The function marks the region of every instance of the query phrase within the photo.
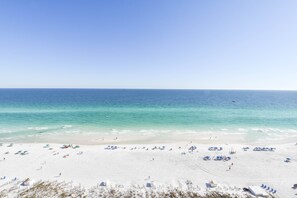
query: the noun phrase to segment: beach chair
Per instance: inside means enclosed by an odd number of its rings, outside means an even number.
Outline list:
[[[24,180],[21,184],[23,186],[29,186],[30,182],[30,179],[28,178]]]
[[[206,156],[202,159],[205,161],[211,160],[210,156]]]
[[[231,157],[226,157],[225,156],[224,161],[228,161],[231,160]]]
[[[28,154],[28,151],[23,151],[23,152],[19,154],[24,155]]]
[[[152,182],[147,182],[145,185],[145,187],[151,189],[153,186]]]
[[[209,147],[208,149],[209,151],[213,151],[217,148],[215,147]]]
[[[208,183],[211,188],[213,188],[217,187],[217,183],[214,181],[212,180]]]
[[[268,188],[265,190],[269,191],[270,189],[270,187],[266,187]]]
[[[103,181],[98,185],[101,187],[106,187],[107,185],[107,183]]]
[[[223,160],[223,157],[221,156],[217,156],[213,159],[216,161],[220,161]]]

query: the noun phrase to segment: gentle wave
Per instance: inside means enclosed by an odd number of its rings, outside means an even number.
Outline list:
[[[61,127],[64,129],[71,128],[72,128],[72,125],[65,125]]]
[[[12,138],[17,139],[23,139],[35,137],[62,135],[72,135],[101,135],[105,136],[112,135],[133,135],[156,136],[161,135],[171,137],[169,136],[180,135],[181,139],[185,135],[203,136],[230,135],[240,135],[244,137],[256,140],[257,139],[265,139],[270,140],[282,139],[290,137],[297,137],[297,130],[295,129],[267,128],[260,127],[244,128],[224,128],[216,129],[212,128],[206,129],[184,129],[186,130],[178,129],[146,129],[142,128],[136,129],[130,128],[132,129],[124,128],[126,129],[116,128],[97,128],[99,127],[86,128],[66,124],[58,126],[33,126],[25,128],[14,129],[10,129],[4,128],[0,129],[0,140],[8,140]]]
[[[46,130],[50,129],[47,127],[29,127],[26,129],[30,130],[39,131]]]

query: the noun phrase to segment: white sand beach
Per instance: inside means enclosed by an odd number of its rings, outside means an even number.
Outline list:
[[[28,178],[34,182],[41,180],[72,182],[72,185],[78,185],[88,188],[99,185],[103,182],[110,186],[118,184],[126,188],[137,185],[145,187],[149,181],[160,188],[167,186],[182,188],[189,180],[194,187],[202,193],[213,190],[244,195],[243,188],[250,186],[259,186],[263,184],[270,188],[266,191],[277,197],[294,197],[297,192],[291,188],[297,181],[297,157],[297,147],[296,143],[268,144],[260,145],[262,151],[254,151],[256,146],[244,144],[201,144],[192,142],[157,144],[119,144],[115,140],[113,144],[99,145],[71,145],[67,148],[61,144],[27,143],[18,143],[14,144],[4,143],[0,146],[0,185],[3,189],[6,183],[14,179],[21,180]],[[207,188],[207,184],[213,179],[218,185],[214,188]],[[209,156],[210,160],[204,160],[204,156]],[[264,147],[269,149],[262,149]]]
[[[264,0],[241,0],[215,1],[189,0],[185,1],[159,0],[93,0],[89,1],[75,0],[56,1],[50,0],[0,0],[0,198],[261,198],[297,198],[297,0],[278,1]]]

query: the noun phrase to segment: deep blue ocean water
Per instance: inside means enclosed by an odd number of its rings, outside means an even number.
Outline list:
[[[46,133],[62,133],[66,132],[95,133],[132,132],[137,133],[167,131],[171,132],[177,131],[181,132],[186,131],[198,132],[213,131],[227,131],[232,132],[261,130],[280,133],[288,131],[297,133],[297,92],[289,91],[254,91],[178,90],[154,90],[78,89],[0,89],[0,138],[31,135]]]

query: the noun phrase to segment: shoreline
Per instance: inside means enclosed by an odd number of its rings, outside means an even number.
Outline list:
[[[38,143],[69,144],[92,145],[121,144],[119,145],[140,144],[160,144],[164,143],[166,144],[183,143],[192,142],[198,144],[237,144],[260,145],[295,143],[297,142],[297,133],[275,134],[270,134],[263,137],[261,135],[255,137],[251,134],[242,132],[191,132],[193,133],[185,132],[172,132],[168,133],[65,133],[41,134],[28,136],[18,137],[0,138],[0,143]]]

